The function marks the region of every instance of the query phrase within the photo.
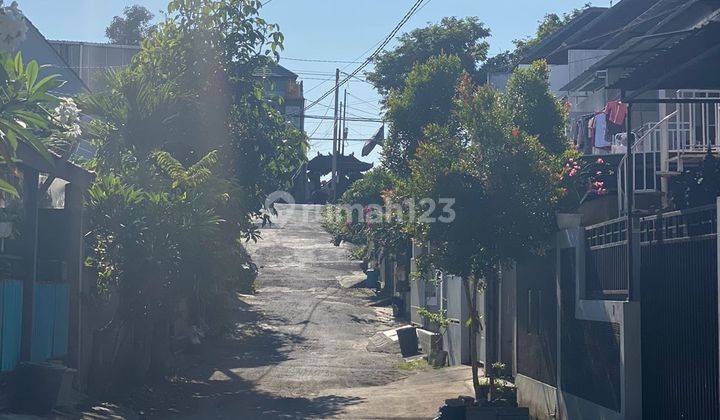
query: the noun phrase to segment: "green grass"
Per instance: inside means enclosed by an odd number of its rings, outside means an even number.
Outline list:
[[[425,369],[429,366],[427,362],[424,358],[410,361],[405,361],[399,364],[397,367],[399,370],[408,371],[421,370]]]

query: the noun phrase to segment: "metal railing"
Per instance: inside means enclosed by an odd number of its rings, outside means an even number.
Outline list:
[[[717,234],[717,210],[715,204],[705,206],[646,217],[640,219],[641,236],[640,238],[643,245],[661,242],[682,241],[708,237]]]
[[[628,292],[627,261],[627,243],[628,227],[627,218],[624,217],[585,228],[586,241],[585,264],[585,286],[587,298],[606,299],[612,299],[626,297]]]
[[[588,298],[609,299],[626,296],[628,291],[627,260],[628,217],[622,217],[585,228],[586,253],[585,266],[585,277],[586,293]],[[644,247],[662,243],[677,243],[702,240],[717,237],[717,208],[715,204],[678,211],[668,212],[639,219],[640,233],[640,244]]]
[[[675,105],[663,105],[660,112],[666,115],[660,122],[646,124],[634,132],[638,138],[632,150],[635,173],[634,192],[639,193],[657,192],[661,190],[661,175],[670,171],[671,167],[677,172],[683,171],[684,156],[711,151],[715,153],[720,152],[720,104],[679,104]],[[618,207],[620,215],[626,214],[625,192],[629,187],[625,181],[627,163],[624,157],[618,167]],[[678,90],[673,97],[682,99],[720,98],[720,91],[705,90],[701,91],[685,90]]]

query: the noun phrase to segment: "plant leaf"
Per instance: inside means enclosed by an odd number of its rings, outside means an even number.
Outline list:
[[[0,190],[9,194],[16,198],[19,198],[19,195],[17,189],[8,182],[2,179],[0,179]]]

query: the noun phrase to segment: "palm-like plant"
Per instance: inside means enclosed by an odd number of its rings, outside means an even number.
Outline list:
[[[45,145],[37,133],[48,130],[52,124],[49,110],[58,102],[58,98],[49,92],[63,85],[56,74],[39,79],[40,67],[36,61],[31,61],[25,66],[21,52],[13,57],[7,53],[1,53],[0,58],[0,156],[4,165],[13,165],[16,161],[16,152],[19,142],[25,142],[50,162],[50,156]],[[9,181],[0,179],[0,190],[18,196],[17,190]]]

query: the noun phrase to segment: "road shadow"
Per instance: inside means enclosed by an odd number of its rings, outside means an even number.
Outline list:
[[[239,369],[257,369],[262,372],[261,377],[273,373],[273,367],[288,359],[293,347],[306,341],[299,335],[276,330],[272,325],[288,325],[287,320],[266,315],[239,299],[237,309],[233,315],[238,327],[234,333],[221,338],[211,339],[178,355],[172,363],[175,367],[172,373],[162,380],[132,390],[126,395],[115,398],[113,403],[137,414],[137,418],[168,419],[203,419],[207,418],[224,419],[311,418],[326,418],[342,413],[347,406],[361,403],[362,399],[353,397],[327,396],[312,398],[285,397],[268,393],[256,388],[254,382],[241,377],[233,371]]]

